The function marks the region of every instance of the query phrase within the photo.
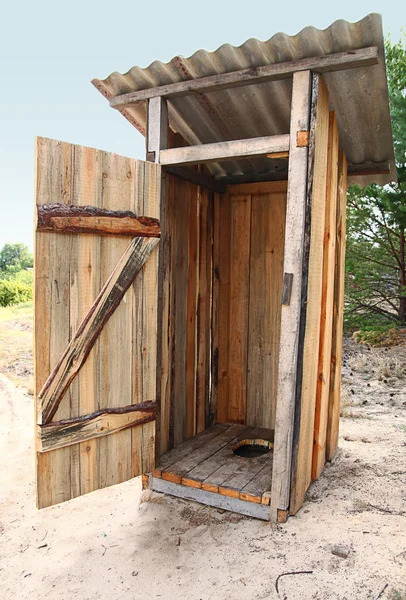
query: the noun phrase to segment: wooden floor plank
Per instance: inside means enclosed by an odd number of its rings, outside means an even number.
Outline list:
[[[243,487],[242,492],[247,494],[258,495],[271,490],[272,477],[273,459],[272,455],[272,460],[263,466],[263,468]]]
[[[202,432],[189,440],[188,440],[161,456],[158,469],[166,469],[176,462],[180,460],[213,438],[219,435],[228,429],[229,425],[225,424],[216,424]]]
[[[212,455],[240,434],[246,427],[242,425],[231,425],[225,432],[220,435],[215,437],[169,467],[165,469],[165,472],[174,473],[180,476],[183,476],[189,473],[192,469]]]
[[[235,455],[230,456],[230,451],[232,454],[232,447],[243,439],[246,439],[250,428],[242,426],[240,433],[225,445],[194,468],[188,473],[188,477],[203,481],[206,483],[212,483],[217,485],[226,479],[228,475],[218,481],[211,476],[228,462],[228,468],[227,472],[230,474],[236,469],[230,462],[230,458],[236,458]]]

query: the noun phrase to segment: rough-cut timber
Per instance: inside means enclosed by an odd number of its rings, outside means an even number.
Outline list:
[[[157,263],[159,243],[105,325],[78,374],[72,381],[54,416],[57,422],[156,400],[155,376],[156,370],[156,297]],[[131,241],[132,236],[88,234],[63,234],[36,230],[35,235],[35,396],[39,393],[92,306]],[[156,165],[89,148],[38,138],[36,152],[35,205],[58,203],[74,206],[89,205],[110,211],[125,211],[158,219],[162,169]],[[40,509],[98,489],[125,481],[151,469],[154,461],[155,421],[148,421],[105,435],[46,452],[39,452],[39,439],[35,434],[37,453],[37,504]]]
[[[117,109],[158,96],[169,98],[179,97],[198,92],[202,93],[236,87],[290,78],[293,73],[300,71],[314,70],[321,73],[373,65],[378,63],[378,47],[368,47],[362,49],[336,53],[324,56],[312,57],[290,62],[286,62],[241,70],[188,81],[179,82],[120,95],[110,99],[110,105]],[[98,87],[98,80],[94,80],[94,84]]]
[[[156,402],[146,402],[141,404],[127,406],[120,408],[105,409],[89,415],[59,421],[40,426],[38,430],[38,451],[45,452],[83,442],[114,433],[133,426],[143,424],[152,421],[156,419]]]
[[[153,239],[147,240],[140,238],[134,238],[101,291],[98,297],[70,343],[61,357],[56,367],[50,375],[37,397],[38,405],[38,424],[45,424],[50,422],[55,414],[65,392],[85,361],[102,329],[117,307],[128,289],[160,240]]]
[[[328,140],[329,130],[329,102],[326,84],[320,75],[314,74],[312,94],[312,118],[310,130],[309,167],[303,264],[299,346],[300,350],[298,359],[296,400],[292,457],[291,495],[289,509],[289,514],[295,514],[303,504],[305,493],[311,481],[311,473],[313,449],[315,409],[318,369],[323,272],[325,212],[326,198]]]
[[[283,152],[289,150],[289,135],[279,135],[275,136],[271,136],[221,142],[167,149],[160,152],[160,165],[179,165],[205,163],[213,161],[228,160],[232,160],[238,157],[258,156],[275,152]]]
[[[296,147],[296,132],[309,130],[311,94],[311,73],[307,71],[293,76],[292,103],[290,129],[291,135],[286,217],[286,228],[284,246],[284,273],[292,273],[292,287],[289,304],[281,304],[281,330],[278,372],[278,381],[275,423],[275,453],[272,484],[271,517],[273,521],[277,520],[278,510],[287,510],[289,505],[292,441],[293,432],[292,428],[295,406],[296,376],[299,340],[302,276],[303,248],[307,183],[308,147]]]
[[[323,275],[321,309],[319,362],[315,413],[312,473],[312,479],[317,479],[324,467],[326,456],[326,438],[329,402],[332,340],[335,267],[336,225],[337,192],[339,140],[335,114],[331,111],[329,126],[327,177],[326,210],[324,241]]]
[[[344,153],[341,149],[339,156],[338,177],[337,212],[335,263],[335,277],[334,292],[333,315],[332,345],[329,408],[326,445],[326,459],[331,460],[334,456],[337,449],[340,409],[342,354],[342,344],[344,297],[345,259],[346,235],[346,210],[347,188],[347,161]]]
[[[160,237],[160,225],[158,220],[147,216],[138,216],[130,211],[114,211],[91,206],[74,206],[62,204],[37,205],[37,231],[46,231],[58,233],[81,233],[111,235],[123,235],[135,237]]]

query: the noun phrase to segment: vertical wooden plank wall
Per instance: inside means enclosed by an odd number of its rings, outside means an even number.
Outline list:
[[[336,227],[335,270],[333,314],[331,368],[327,430],[326,460],[331,460],[334,456],[337,449],[340,411],[341,377],[342,361],[342,345],[344,298],[345,267],[346,229],[346,207],[347,185],[347,161],[344,153],[341,149],[339,155]]]
[[[338,166],[339,142],[335,114],[331,111],[329,121],[327,180],[323,258],[323,274],[321,308],[319,362],[316,396],[312,475],[312,479],[316,479],[323,470],[326,459],[326,444],[328,409],[329,403],[332,341],[335,266],[336,222]]]
[[[168,175],[166,179],[165,220],[167,251],[167,262],[163,276],[163,299],[160,318],[161,326],[161,392],[159,414],[159,450],[162,454],[204,429],[209,423],[209,404],[211,314],[213,194],[187,181]]]
[[[293,444],[291,494],[289,512],[294,515],[303,503],[305,494],[312,480],[317,478],[323,470],[326,461],[334,455],[337,444],[340,396],[342,322],[344,286],[345,237],[346,163],[344,153],[340,149],[335,114],[328,111],[328,91],[322,77],[315,75],[313,79],[312,119],[310,138],[310,152],[314,158],[314,163],[309,165],[309,193],[305,232],[304,279],[307,283],[305,310],[301,317],[304,329],[304,336],[301,343],[298,376],[298,393]]]
[[[126,404],[155,400],[157,275],[157,251],[155,251],[105,327],[83,366],[60,404],[54,420],[86,415],[103,408],[121,407]],[[36,347],[35,389],[38,393],[69,341],[76,331],[129,242],[129,238],[120,236],[103,237],[95,235],[60,234],[36,231],[35,331]],[[38,138],[36,151],[37,157],[35,192],[37,205],[55,202],[76,205],[90,205],[112,209],[128,210],[153,217],[159,217],[157,201],[159,197],[160,167],[96,150]],[[121,482],[152,468],[154,459],[155,422],[151,422],[100,438],[44,453],[37,453],[38,480],[37,499],[40,508],[60,502],[105,486]]]
[[[284,237],[286,206],[286,182],[267,183],[230,186],[229,192],[218,199],[219,205],[215,210],[214,232],[219,232],[214,238],[214,275],[213,302],[217,311],[213,322],[217,329],[213,329],[213,361],[216,368],[212,383],[212,396],[217,400],[217,421],[239,423],[270,428],[274,428],[279,348],[281,306],[280,302],[283,274]]]

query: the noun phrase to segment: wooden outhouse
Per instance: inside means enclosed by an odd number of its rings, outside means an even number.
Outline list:
[[[356,24],[338,21],[323,31],[308,27],[293,38],[279,33],[266,42],[251,39],[238,48],[226,44],[213,53],[200,50],[188,59],[177,56],[168,65],[156,61],[146,69],[135,67],[123,75],[116,73],[92,83],[125,118],[146,136],[146,162],[38,137],[36,155],[36,240],[35,293],[37,489],[38,507],[45,507],[139,475],[151,489],[265,519],[283,521],[301,507],[307,488],[336,452],[339,426],[347,181],[387,183],[395,178],[381,18],[372,14]]]

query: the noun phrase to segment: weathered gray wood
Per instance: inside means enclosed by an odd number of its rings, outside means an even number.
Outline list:
[[[222,434],[212,439],[170,466],[169,468],[165,469],[165,474],[163,473],[163,477],[169,474],[174,474],[177,480],[189,473],[192,469],[225,446],[231,441],[238,437],[247,427],[244,425],[232,425]],[[169,475],[167,478],[170,480]]]
[[[159,242],[157,239],[134,238],[116,266],[75,335],[65,350],[56,366],[46,381],[37,398],[37,424],[50,423],[66,391],[88,356],[97,338],[110,317],[133,282],[136,276]]]
[[[152,421],[156,419],[156,402],[145,402],[140,404],[132,405],[120,408],[105,409],[89,415],[59,421],[39,426],[38,431],[38,451],[45,452],[83,442],[114,433],[124,429]]]
[[[167,148],[168,142],[168,134],[169,128],[168,115],[168,111],[166,99],[158,96],[154,97],[151,97],[148,103],[148,114],[147,137],[147,160],[152,162],[159,163],[160,161],[160,151],[165,148]]]
[[[239,157],[254,156],[258,156],[274,152],[286,151],[289,147],[289,135],[279,135],[277,136],[270,136],[214,143],[161,150],[159,163],[162,165],[177,165],[206,163],[212,161],[232,160]]]
[[[153,477],[150,480],[150,486],[153,491],[164,493],[174,496],[195,501],[207,505],[249,516],[265,520],[270,520],[270,514],[269,506],[241,500],[237,498],[234,498],[207,491],[178,484]]]
[[[167,452],[158,460],[159,464],[158,471],[166,468],[178,461],[206,443],[213,438],[221,434],[231,426],[224,424],[216,424],[211,427]]]
[[[119,109],[132,104],[150,99],[157,96],[168,98],[173,98],[195,93],[202,93],[236,87],[290,78],[294,72],[312,70],[322,73],[374,65],[378,63],[378,47],[368,47],[362,49],[309,58],[252,68],[191,80],[174,83],[120,95],[110,99],[110,105],[114,108]]]
[[[291,294],[293,281],[293,273],[287,273],[285,272],[284,274],[282,291],[281,304],[289,305],[290,303]]]
[[[274,456],[272,480],[271,519],[276,522],[278,509],[285,510],[289,507],[290,493],[290,475],[291,471],[293,422],[296,392],[296,376],[300,319],[303,248],[307,183],[308,147],[296,147],[297,132],[309,130],[311,91],[311,71],[294,73],[293,82],[290,133],[289,164],[284,263],[284,272],[293,274],[290,305],[282,304],[280,351],[279,356],[278,387],[276,411]]]
[[[158,219],[137,215],[130,211],[114,211],[91,206],[77,206],[58,203],[54,204],[37,205],[37,220],[36,227],[37,231],[46,231],[58,233],[82,233],[107,235],[111,234],[144,237],[160,237],[160,225]]]

